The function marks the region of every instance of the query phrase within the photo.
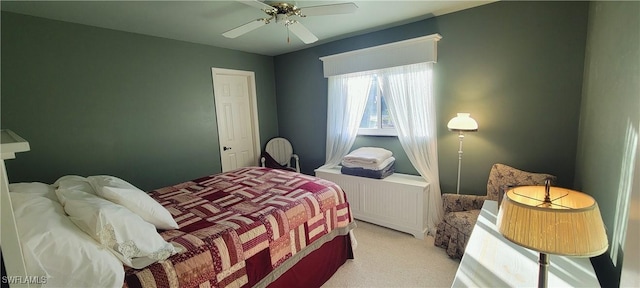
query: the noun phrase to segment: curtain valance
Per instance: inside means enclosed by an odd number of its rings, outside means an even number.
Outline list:
[[[430,35],[411,39],[357,50],[321,57],[320,60],[323,61],[324,77],[332,76],[365,71],[422,63],[428,63],[437,62],[437,41],[443,38],[438,34]]]

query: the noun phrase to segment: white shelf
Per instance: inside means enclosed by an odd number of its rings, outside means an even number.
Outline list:
[[[11,199],[9,195],[8,184],[8,179],[6,171],[5,160],[15,158],[15,153],[29,151],[30,147],[27,141],[10,130],[0,130],[0,149],[2,161],[0,161],[1,178],[0,185],[1,190],[0,199],[1,222],[0,241],[0,245],[3,249],[3,255],[7,276],[19,276],[23,277],[28,276],[25,265],[20,242],[18,235]],[[10,283],[10,288],[21,287],[30,287],[29,283]]]
[[[24,139],[10,130],[4,129],[0,131],[0,140],[1,146],[0,150],[2,159],[11,159],[15,158],[15,153],[29,151],[30,149],[29,143]]]

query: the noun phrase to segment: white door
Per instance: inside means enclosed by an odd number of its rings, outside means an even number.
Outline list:
[[[260,152],[256,96],[254,72],[224,69],[212,68],[212,72],[217,120],[222,171],[224,172],[247,166],[258,166],[258,156]]]

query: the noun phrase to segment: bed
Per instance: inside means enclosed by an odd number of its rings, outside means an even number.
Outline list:
[[[353,236],[351,231],[355,226],[345,194],[340,187],[330,181],[293,172],[260,167],[246,167],[232,171],[204,177],[145,193],[167,210],[178,225],[177,229],[156,230],[161,238],[175,248],[172,255],[138,269],[120,263],[112,278],[101,265],[102,258],[108,258],[113,268],[113,257],[107,255],[111,247],[95,243],[88,245],[102,256],[77,255],[71,258],[68,265],[93,270],[104,275],[84,276],[84,282],[102,286],[115,280],[118,285],[111,284],[106,286],[141,287],[318,287],[331,277],[346,260],[353,258],[352,246]],[[33,237],[33,233],[50,234],[55,230],[49,222],[58,218],[69,223],[60,213],[62,206],[66,212],[74,200],[69,195],[60,196],[61,184],[20,183],[9,185],[10,197],[13,202],[19,239],[25,259],[8,259],[4,252],[5,264],[25,261],[27,282],[45,286],[60,282],[49,282],[40,278],[43,271],[31,269],[34,265],[47,271],[43,274],[72,275],[80,275],[73,271],[65,271],[64,260],[56,260],[59,265],[46,264],[44,260],[35,264],[33,259],[57,249],[50,249],[35,253],[30,250],[34,242],[27,243],[26,236]],[[47,216],[47,209],[36,210],[43,202],[50,206],[54,216]],[[75,247],[70,250],[82,250],[73,241],[68,240],[60,244]],[[41,191],[19,192],[23,187],[35,187]],[[94,176],[120,180],[123,184],[128,182],[111,176]],[[47,217],[42,222],[28,217]],[[128,228],[139,227],[126,220]],[[91,238],[85,235],[82,241],[91,242]],[[7,269],[9,275],[18,270]],[[7,220],[3,212],[3,226]],[[87,210],[84,204],[79,208]],[[80,261],[78,257],[88,257]],[[46,236],[36,235],[38,239]]]
[[[175,272],[180,287],[193,287],[206,283],[218,287],[263,287],[273,283],[283,286],[317,287],[329,278],[313,280],[313,275],[285,275],[294,265],[301,264],[294,271],[320,276],[324,274],[330,275],[349,258],[353,258],[349,233],[354,224],[344,192],[336,185],[331,182],[298,173],[266,168],[250,167],[210,176],[152,191],[151,196],[170,209],[181,228],[164,232],[164,238],[195,248],[170,257],[171,265],[157,263],[142,270],[127,269],[125,278],[127,287],[141,287],[141,280],[147,281],[146,277],[168,279],[164,276]],[[300,260],[313,253],[324,255],[335,255],[333,264],[310,261],[300,264]],[[209,250],[214,257],[203,260],[194,256],[198,250]],[[217,251],[215,241],[222,241],[229,251],[240,251],[236,254]],[[173,268],[178,266],[199,267],[200,273],[193,273],[189,268],[183,271]],[[210,205],[229,208],[213,212]],[[329,268],[328,272],[318,270]],[[220,261],[222,255],[227,258]],[[190,240],[196,235],[197,240]]]

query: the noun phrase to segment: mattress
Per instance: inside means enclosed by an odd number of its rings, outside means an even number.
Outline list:
[[[266,286],[299,262],[305,256],[337,237],[345,237],[355,225],[345,194],[339,186],[326,180],[293,172],[257,167],[249,167],[201,178],[152,191],[149,195],[169,210],[178,224],[180,229],[162,231],[160,235],[175,246],[181,247],[183,251],[159,262],[142,269],[125,268],[125,287],[243,287]]]

